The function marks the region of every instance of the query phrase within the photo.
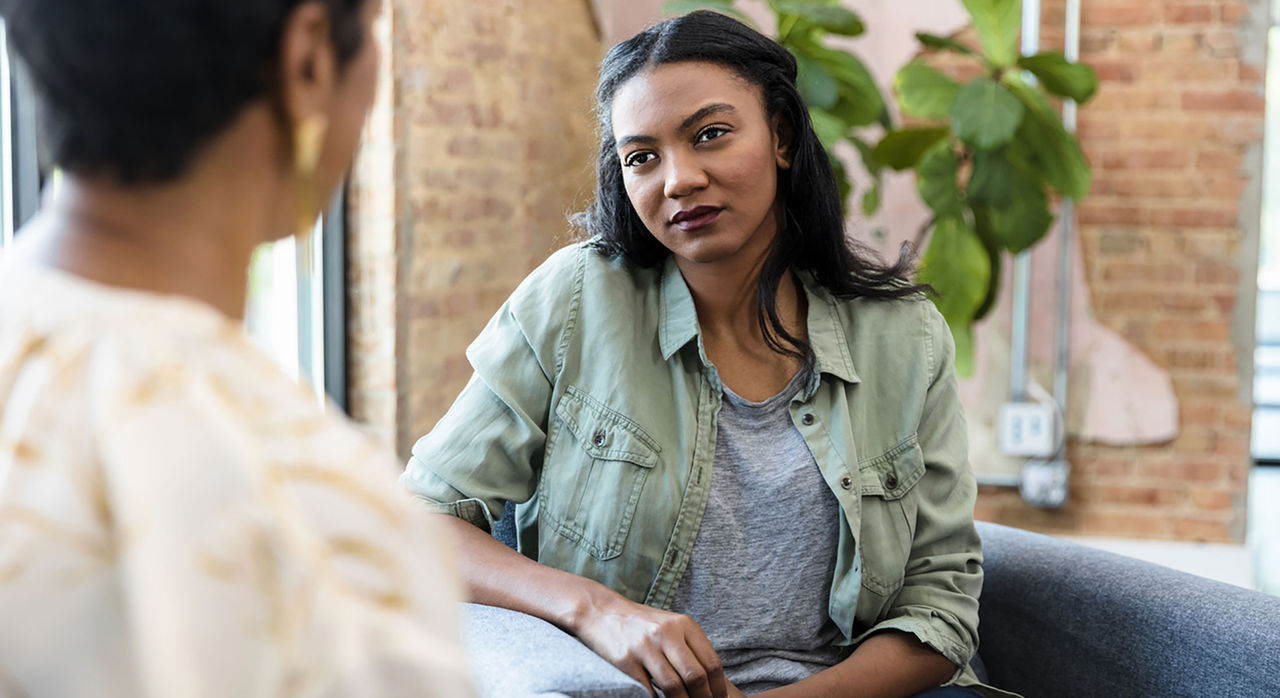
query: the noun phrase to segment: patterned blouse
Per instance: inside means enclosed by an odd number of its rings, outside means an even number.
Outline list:
[[[26,267],[11,261],[0,264],[0,696],[472,696],[459,630],[459,587],[453,553],[395,485],[397,463],[342,418],[327,413],[248,342],[237,323],[194,301],[102,286],[56,271]]]

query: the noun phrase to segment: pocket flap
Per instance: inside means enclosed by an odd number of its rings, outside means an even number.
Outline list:
[[[922,478],[925,471],[922,451],[919,446],[916,435],[912,435],[878,456],[861,461],[859,466],[862,494],[880,496],[887,500],[901,499]]]
[[[569,387],[565,395],[556,407],[556,414],[576,437],[583,449],[596,459],[622,461],[648,468],[655,467],[661,449],[653,439],[633,421],[573,387]]]

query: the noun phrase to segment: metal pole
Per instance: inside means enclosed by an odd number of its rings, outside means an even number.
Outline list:
[[[1075,223],[1074,202],[1066,198],[1061,205],[1061,231],[1058,279],[1058,310],[1053,395],[1061,412],[1064,431],[1062,441],[1065,450],[1065,438],[1068,385],[1072,273],[1071,257]],[[1080,0],[1067,0],[1064,54],[1068,61],[1076,62],[1079,57]],[[1068,98],[1063,103],[1063,123],[1068,133],[1075,133],[1077,125],[1077,104]]]
[[[1010,389],[1011,398],[1015,403],[1026,400],[1028,352],[1028,334],[1031,261],[1029,252],[1024,251],[1016,256],[1013,273],[1013,306],[1011,332]],[[1040,40],[1040,0],[1025,0],[1022,6],[1022,34],[1021,51],[1023,55],[1032,55],[1038,52]]]

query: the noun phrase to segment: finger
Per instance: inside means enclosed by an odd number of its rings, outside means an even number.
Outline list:
[[[663,692],[667,698],[689,698],[682,679],[665,655],[664,651],[660,648],[650,646],[641,656],[644,667],[653,681]]]
[[[686,635],[686,641],[690,649],[706,672],[708,687],[713,698],[725,698],[729,695],[728,684],[721,661],[712,644],[703,631],[695,622],[693,627]]]
[[[713,698],[713,693],[709,683],[707,671],[699,658],[688,645],[684,638],[680,638],[663,648],[666,657],[679,676],[682,683],[687,693],[690,698]],[[724,697],[723,692],[719,698]]]
[[[642,685],[652,698],[657,698],[657,695],[653,687],[651,678],[640,663],[632,661],[621,664],[615,666]]]

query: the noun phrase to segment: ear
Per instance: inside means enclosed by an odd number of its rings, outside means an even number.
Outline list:
[[[297,6],[286,20],[280,39],[279,88],[278,96],[286,125],[291,131],[319,116],[328,117],[337,89],[337,59],[332,42],[329,11],[322,2],[307,0]]]
[[[789,170],[794,156],[794,131],[788,122],[779,115],[775,115],[771,121],[775,147],[775,161],[779,170]]]

